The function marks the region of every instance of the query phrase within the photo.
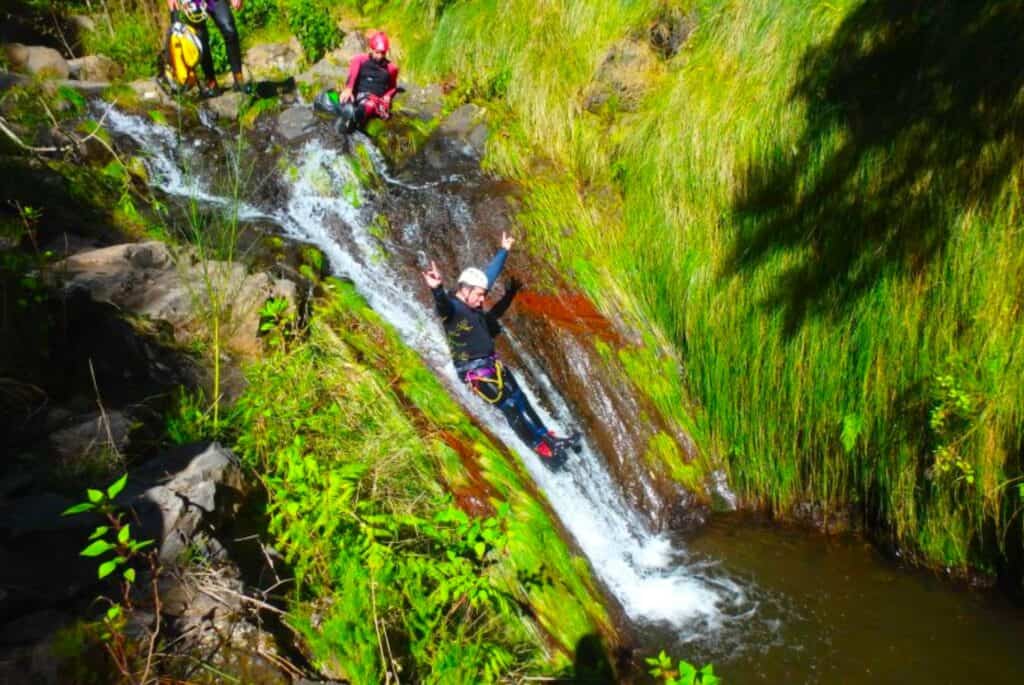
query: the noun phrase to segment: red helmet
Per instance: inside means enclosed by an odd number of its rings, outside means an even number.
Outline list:
[[[369,46],[371,50],[378,51],[384,53],[388,52],[389,48],[389,40],[387,36],[384,32],[378,32],[373,34],[369,40]]]

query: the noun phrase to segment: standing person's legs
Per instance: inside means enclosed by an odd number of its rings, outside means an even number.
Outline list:
[[[240,45],[240,41],[235,21],[230,6],[229,0],[216,0],[208,12],[224,39],[230,67],[236,84],[240,84],[242,80],[242,65]]]
[[[209,34],[206,21],[204,20],[198,23],[187,22],[195,31],[202,45],[202,54],[200,62],[207,84],[215,83],[216,79],[211,49],[210,50]]]

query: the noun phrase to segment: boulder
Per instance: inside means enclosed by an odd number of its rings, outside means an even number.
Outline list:
[[[0,614],[9,616],[50,607],[74,597],[96,582],[96,561],[78,555],[86,544],[89,532],[102,521],[95,513],[62,517],[62,512],[79,501],[51,493],[44,492],[6,500],[0,508],[0,534],[9,548],[0,547],[3,558],[17,562],[0,564],[0,587],[16,589],[10,595],[0,599]]]
[[[293,303],[297,301],[297,290],[294,282],[273,278],[266,273],[248,274],[242,264],[214,261],[194,261],[190,258],[176,260],[164,243],[152,242],[117,245],[78,254],[61,262],[51,273],[63,275],[65,291],[85,291],[93,300],[110,303],[127,313],[167,322],[173,329],[174,338],[179,342],[186,342],[203,335],[208,328],[207,294],[203,289],[203,282],[212,282],[231,305],[222,324],[227,346],[242,355],[253,355],[259,352],[259,311],[268,298],[282,297]]]
[[[86,33],[94,31],[96,27],[95,19],[87,15],[77,14],[71,14],[67,19],[70,25],[79,33]]]
[[[606,55],[591,84],[584,92],[583,107],[591,112],[597,112],[606,106],[615,111],[631,112],[636,110],[642,97],[646,92],[653,78],[657,76],[663,68],[658,57],[649,43],[632,40],[625,40],[612,47]]]
[[[427,140],[422,149],[422,158],[430,166],[438,170],[445,169],[451,172],[469,171],[476,168],[485,151],[486,141],[489,134],[484,118],[485,113],[483,109],[473,104],[465,104],[458,108],[445,118]]]
[[[283,112],[278,116],[276,130],[278,135],[288,144],[292,144],[302,141],[313,133],[317,129],[318,119],[310,107],[291,107]]]
[[[232,91],[210,99],[205,102],[206,107],[221,119],[237,120],[241,112],[242,106],[247,96],[242,93]]]
[[[244,63],[253,76],[261,77],[266,76],[285,76],[295,74],[303,60],[303,50],[298,40],[293,36],[288,42],[257,44],[247,50],[245,54]]]
[[[420,86],[413,84],[402,84],[404,91],[395,98],[396,111],[423,121],[428,121],[439,116],[443,108],[444,100],[444,94],[439,84],[430,84],[426,86]]]
[[[71,464],[99,457],[105,450],[116,449],[120,454],[127,446],[132,425],[132,419],[122,411],[112,410],[100,415],[98,411],[76,418],[63,427],[51,433],[48,438],[50,451],[58,457],[61,463]]]
[[[0,508],[0,529],[14,537],[57,531],[83,528],[95,523],[95,519],[84,516],[61,517],[62,512],[77,502],[66,497],[52,493],[45,492],[37,494],[29,495],[11,500]]]
[[[330,57],[325,57],[308,70],[295,77],[297,83],[312,87],[316,90],[321,90],[331,88],[339,89],[344,87],[347,77],[347,66],[343,64],[336,64],[330,61]]]
[[[347,81],[349,63],[354,56],[365,52],[365,41],[357,32],[351,32],[346,34],[341,46],[328,53],[319,61],[310,68],[296,77],[296,82],[319,89],[334,88],[342,89]]]
[[[102,54],[95,54],[67,61],[71,77],[83,81],[91,81],[108,82],[120,77],[123,73],[123,69],[116,62]]]
[[[156,103],[164,105],[172,105],[174,101],[157,83],[154,78],[142,79],[131,82],[129,86],[142,103]]]
[[[21,71],[41,76],[65,79],[69,77],[70,70],[67,62],[56,49],[43,46],[28,46],[17,43],[11,43],[5,46],[5,52],[7,60],[16,71]]]
[[[70,623],[74,620],[72,616],[53,609],[46,609],[20,617],[16,620],[0,627],[0,644],[8,645],[19,644],[29,644],[43,639]]]
[[[177,560],[188,547],[202,525],[215,527],[233,514],[245,489],[242,471],[233,453],[216,443],[183,447],[156,458],[133,473],[129,480],[130,486],[120,500],[130,502],[142,521],[142,528],[137,538],[148,538],[158,540],[160,561],[167,563]],[[139,488],[145,488],[140,494]]]
[[[340,46],[326,55],[324,59],[330,60],[332,63],[347,66],[353,57],[366,51],[367,46],[365,38],[358,31],[350,31],[345,33],[344,37]]]

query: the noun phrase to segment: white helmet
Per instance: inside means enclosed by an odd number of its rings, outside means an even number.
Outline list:
[[[475,267],[471,267],[464,270],[460,275],[458,279],[458,284],[473,287],[479,287],[485,290],[489,289],[488,279],[485,273],[481,270]]]

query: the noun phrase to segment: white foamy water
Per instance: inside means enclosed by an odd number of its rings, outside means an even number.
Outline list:
[[[392,266],[387,257],[389,246],[374,236],[371,228],[375,213],[345,155],[320,147],[315,139],[291,155],[290,168],[284,172],[291,193],[285,207],[261,209],[245,205],[240,208],[241,218],[273,219],[291,237],[317,245],[326,255],[335,274],[351,279],[364,297],[437,372],[460,402],[517,452],[564,525],[589,560],[594,571],[634,621],[667,622],[678,628],[680,641],[702,638],[731,621],[748,617],[755,604],[744,586],[715,571],[712,565],[692,561],[666,538],[649,530],[642,516],[630,507],[606,469],[604,460],[584,438],[581,454],[571,456],[565,470],[555,473],[544,467],[530,449],[519,441],[498,410],[479,401],[455,376],[440,323],[433,310],[420,304],[415,291],[424,287],[420,279]],[[175,130],[114,110],[106,120],[113,132],[131,137],[147,154],[152,183],[167,194],[222,206],[229,200],[210,191],[208,179],[182,170],[191,158],[188,141],[179,141]],[[516,370],[523,389],[546,423],[559,434],[578,424],[568,405],[540,365],[510,335],[510,343],[522,352],[523,367]],[[471,241],[471,216],[460,197],[447,197],[449,213],[460,230],[459,241]],[[582,356],[567,348],[568,360],[577,373],[586,373]],[[403,183],[405,191],[438,192],[432,183],[418,185]],[[384,179],[393,180],[384,167],[383,158],[368,145]],[[606,413],[613,411],[610,400],[598,398],[597,406]],[[417,232],[417,225],[402,227],[403,232]]]

